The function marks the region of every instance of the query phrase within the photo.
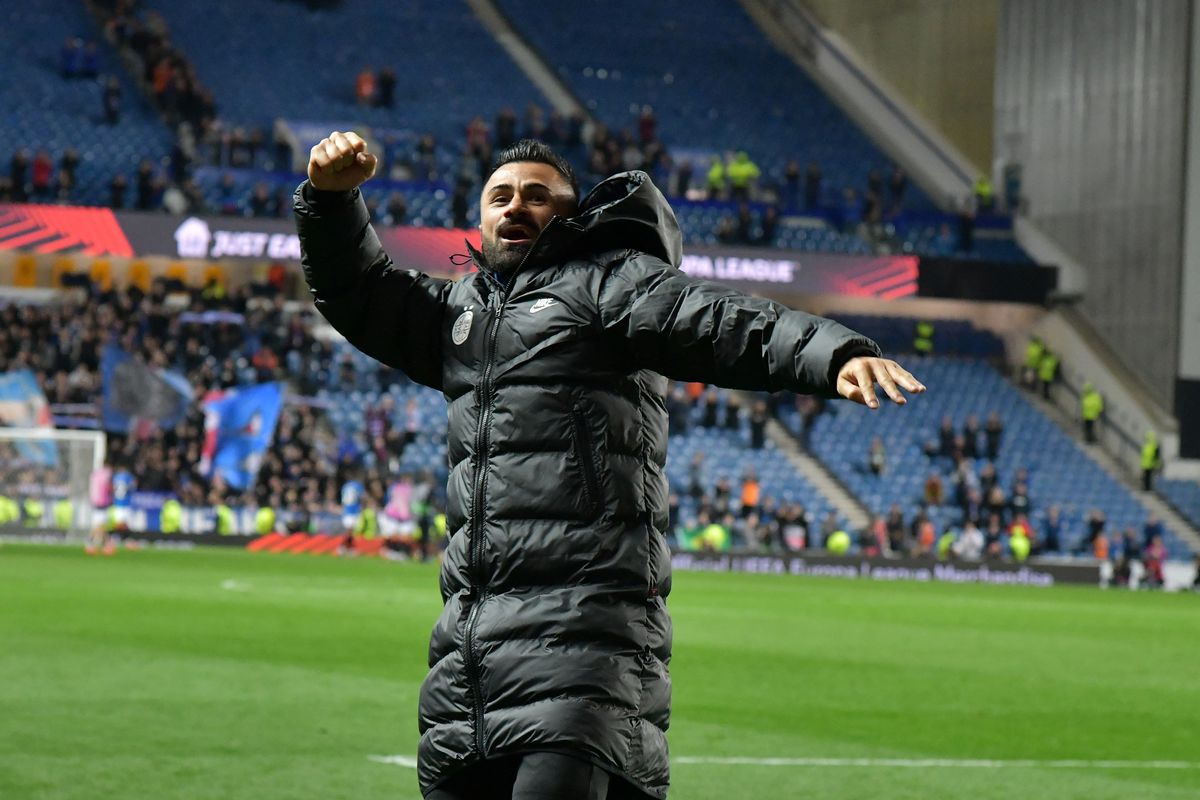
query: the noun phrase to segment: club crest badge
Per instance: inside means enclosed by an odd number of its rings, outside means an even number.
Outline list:
[[[456,320],[452,329],[452,340],[455,345],[462,345],[468,338],[472,322],[473,312],[470,310],[465,310]]]

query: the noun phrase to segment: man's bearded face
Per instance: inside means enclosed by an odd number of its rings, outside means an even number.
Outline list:
[[[480,209],[483,253],[490,268],[503,273],[513,272],[524,259],[537,237],[554,216],[570,216],[576,211],[576,202],[568,181],[551,165],[538,162],[513,162],[502,166],[492,174],[482,192]]]

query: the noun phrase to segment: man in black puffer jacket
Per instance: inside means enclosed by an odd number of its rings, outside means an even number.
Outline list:
[[[445,395],[448,403],[448,543],[439,579],[444,608],[432,631],[427,675],[419,700],[418,780],[426,798],[664,798],[667,794],[671,627],[665,604],[670,588],[670,556],[666,540],[667,505],[665,391],[668,377],[734,388],[838,394],[877,408],[876,380],[896,403],[925,388],[895,362],[882,359],[876,344],[841,325],[681,273],[681,236],[671,209],[644,172],[620,173],[600,183],[581,204],[571,167],[542,144],[525,140],[502,153],[481,197],[482,254],[467,245],[478,271],[452,282],[393,266],[373,230],[357,186],[374,174],[376,161],[356,134],[336,132],[312,149],[306,182],[294,194],[305,274],[319,310],[355,347]]]

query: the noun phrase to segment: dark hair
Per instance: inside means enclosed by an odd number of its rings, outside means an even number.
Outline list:
[[[517,162],[536,162],[550,165],[565,178],[570,187],[577,204],[580,194],[578,181],[571,165],[561,156],[541,141],[532,139],[521,139],[497,154],[492,166],[493,172],[506,164]]]

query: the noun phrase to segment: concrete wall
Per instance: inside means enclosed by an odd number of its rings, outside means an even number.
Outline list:
[[[1176,413],[1180,420],[1181,453],[1192,459],[1200,459],[1200,13],[1193,3],[1190,33],[1189,95],[1188,102],[1186,192],[1181,299],[1181,317],[1179,341],[1179,366],[1175,395]]]
[[[921,114],[941,131],[981,172],[990,170],[992,159],[993,114],[992,99],[995,65],[995,45],[1001,0],[804,0],[806,6],[822,23],[840,35]]]
[[[1029,218],[1085,267],[1087,283],[1080,309],[1126,365],[1144,379],[1155,400],[1170,409],[1177,367],[1185,124],[1190,6],[1188,0],[1007,0],[1002,4],[996,61],[995,146],[997,158],[1022,164]]]

